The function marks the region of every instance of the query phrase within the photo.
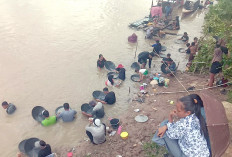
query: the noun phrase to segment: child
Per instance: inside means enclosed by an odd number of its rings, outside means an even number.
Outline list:
[[[97,67],[100,71],[103,67],[104,69],[104,67],[106,60],[101,53],[100,55],[99,53],[99,59],[97,61]]]
[[[145,78],[143,77],[148,75],[148,70],[146,69],[139,69],[141,70],[136,69],[135,72],[138,73],[139,73],[140,79],[139,81],[141,81]]]
[[[153,137],[152,141],[160,145],[165,145],[169,152],[171,154],[176,157],[181,157],[185,156],[192,157],[209,157],[210,154],[207,146],[206,137],[208,137],[206,124],[204,119],[201,114],[201,107],[198,101],[190,96],[186,96],[179,99],[176,105],[176,110],[171,111],[169,116],[169,120],[161,123],[161,126]],[[176,116],[180,119],[176,122],[174,122],[173,119],[174,116]]]

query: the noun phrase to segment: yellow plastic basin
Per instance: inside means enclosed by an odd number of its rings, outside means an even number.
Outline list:
[[[120,135],[122,139],[127,139],[129,134],[127,133],[129,132],[122,132]]]

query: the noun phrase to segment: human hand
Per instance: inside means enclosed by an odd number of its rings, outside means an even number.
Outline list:
[[[173,122],[173,117],[176,116],[177,111],[176,110],[172,110],[169,115],[169,122],[173,123],[171,122]]]
[[[161,136],[162,138],[167,129],[167,125],[164,126],[160,127],[158,130],[158,135],[157,133],[158,137],[160,137],[161,139]]]

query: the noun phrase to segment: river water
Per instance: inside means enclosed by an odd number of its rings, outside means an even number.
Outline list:
[[[135,32],[138,36],[138,52],[152,50],[149,44],[155,43],[144,39],[145,32],[128,29],[128,24],[144,17],[148,15],[151,1],[145,0],[97,0],[0,0],[0,33],[1,37],[0,48],[0,101],[6,101],[14,103],[17,107],[15,114],[8,116],[3,109],[0,109],[0,125],[1,131],[0,138],[2,143],[0,148],[1,156],[12,157],[16,155],[18,143],[25,138],[37,137],[46,141],[53,147],[58,147],[63,145],[72,147],[77,144],[80,139],[83,139],[84,132],[84,128],[87,123],[87,118],[81,115],[80,108],[81,104],[92,100],[92,92],[95,90],[101,90],[105,87],[104,83],[106,79],[106,70],[99,72],[96,67],[96,62],[99,54],[102,53],[107,60],[111,60],[116,64],[123,64],[127,70],[127,79],[121,88],[110,88],[116,93],[117,103],[112,106],[105,106],[107,115],[104,121],[109,117],[116,117],[125,112],[128,106],[128,102],[130,97],[129,86],[132,93],[137,91],[135,87],[138,87],[128,79],[133,72],[130,68],[131,63],[135,61],[134,56],[136,44],[129,44],[127,40],[128,36]],[[32,119],[31,112],[33,107],[39,105],[45,107],[53,116],[55,108],[68,102],[72,108],[78,111],[77,118],[74,123],[65,124],[60,121],[56,125],[45,128]],[[186,31],[190,34],[190,40],[195,36],[199,36],[204,15],[200,12],[197,12],[192,15],[181,20],[181,29],[179,33]],[[184,69],[187,55],[176,52],[180,46],[172,43],[181,36],[167,36],[166,40],[160,42],[166,45],[173,58],[176,62],[180,62],[180,69]],[[159,67],[159,63],[155,68]]]

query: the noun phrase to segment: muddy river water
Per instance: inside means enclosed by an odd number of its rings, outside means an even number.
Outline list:
[[[142,18],[148,14],[151,3],[149,0],[90,0],[0,0],[0,33],[1,37],[0,46],[0,101],[6,101],[14,103],[18,108],[14,115],[8,116],[2,108],[0,110],[0,124],[1,132],[0,134],[1,144],[0,148],[1,156],[8,157],[12,157],[16,155],[18,143],[25,138],[37,137],[46,141],[53,147],[65,145],[71,147],[78,143],[85,133],[84,128],[87,123],[87,118],[81,115],[80,109],[80,105],[93,99],[91,93],[95,90],[101,90],[105,87],[104,83],[106,79],[106,70],[99,72],[96,67],[96,62],[99,54],[102,53],[107,60],[111,60],[116,64],[122,64],[126,67],[127,73],[127,79],[120,88],[109,88],[116,93],[117,101],[115,105],[111,106],[105,106],[107,115],[104,121],[109,117],[116,117],[125,112],[128,106],[128,102],[130,97],[129,86],[132,93],[136,91],[136,85],[128,79],[133,72],[130,68],[131,63],[135,61],[134,56],[136,44],[129,44],[127,40],[128,36],[135,32],[138,36],[138,53],[142,51],[150,51],[153,49],[149,46],[155,41],[144,40],[145,32],[134,30],[127,27],[129,23]],[[32,119],[31,111],[34,106],[40,105],[46,108],[52,116],[56,107],[63,105],[67,101],[72,108],[78,110],[77,119],[72,123],[65,124],[60,121],[53,126],[45,128]],[[203,21],[204,13],[200,12],[196,12],[192,15],[180,20],[181,29],[178,33],[188,32],[191,40],[196,36],[200,36],[201,28]],[[168,36],[160,42],[168,47],[167,52],[171,53],[173,58],[176,62],[180,62],[180,69],[183,70],[186,63],[186,55],[182,54],[177,51],[180,46],[172,42],[181,36]],[[153,71],[159,69],[160,64],[158,59],[154,59],[155,66]]]

